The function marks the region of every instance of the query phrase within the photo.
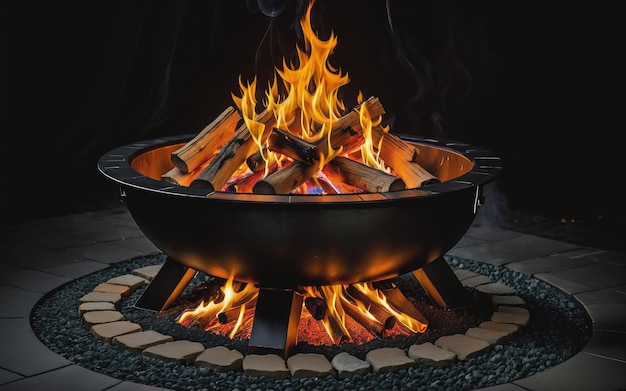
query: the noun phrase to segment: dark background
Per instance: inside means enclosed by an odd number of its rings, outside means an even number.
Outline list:
[[[525,211],[564,221],[583,221],[604,226],[608,234],[623,237],[626,214],[622,194],[624,166],[622,152],[623,68],[621,62],[623,28],[616,6],[588,2],[560,3],[532,1],[506,2],[486,1],[339,1],[317,1],[313,24],[325,38],[332,29],[340,40],[330,62],[352,78],[342,93],[347,107],[353,107],[357,91],[380,97],[393,132],[449,138],[482,146],[501,156],[504,169],[486,203],[497,204],[496,212]],[[255,1],[6,1],[0,6],[2,22],[2,182],[1,199],[3,224],[119,205],[118,189],[96,170],[99,156],[126,143],[168,135],[197,133],[231,103],[231,92],[238,92],[237,78],[267,77],[278,59],[292,56],[297,33],[295,22],[303,4],[289,0],[281,13],[279,0],[260,2],[279,14],[273,17]]]

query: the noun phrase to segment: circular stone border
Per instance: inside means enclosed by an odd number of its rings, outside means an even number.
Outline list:
[[[463,358],[456,353],[454,359],[440,360],[418,356],[421,347],[414,345],[392,351],[388,348],[375,348],[370,351],[365,361],[347,353],[348,360],[334,360],[328,363],[323,355],[297,353],[285,361],[276,355],[273,366],[268,364],[269,360],[253,361],[259,355],[237,356],[238,350],[245,350],[245,341],[234,341],[222,336],[216,335],[207,351],[220,348],[219,353],[234,353],[229,362],[225,362],[223,357],[201,361],[196,369],[201,377],[190,385],[185,381],[190,375],[179,376],[181,371],[188,374],[194,370],[196,358],[205,350],[204,345],[184,336],[174,335],[160,343],[175,341],[187,341],[199,349],[187,355],[182,354],[178,358],[156,354],[138,354],[136,347],[125,346],[114,339],[119,335],[98,334],[90,327],[84,326],[84,314],[93,311],[108,311],[112,316],[123,303],[114,296],[122,293],[106,292],[106,289],[117,290],[106,284],[122,286],[120,277],[134,276],[137,268],[132,265],[137,262],[143,265],[152,258],[153,266],[165,261],[162,254],[156,254],[117,263],[118,274],[97,282],[97,276],[105,271],[96,272],[82,279],[95,279],[90,284],[99,288],[76,299],[75,303],[90,302],[91,310],[73,311],[82,313],[79,320],[91,338],[106,342],[108,349],[116,349],[116,356],[125,356],[122,362],[136,362],[139,367],[132,375],[126,370],[110,370],[110,364],[117,364],[115,359],[104,359],[101,364],[97,353],[91,349],[80,350],[80,345],[71,352],[64,351],[52,341],[48,341],[44,331],[40,337],[50,348],[84,366],[94,358],[96,362],[92,369],[121,379],[175,389],[192,389],[201,384],[217,390],[221,382],[228,389],[245,387],[250,384],[259,384],[259,376],[273,381],[272,388],[293,387],[301,388],[320,387],[320,378],[327,382],[336,382],[333,387],[352,388],[357,384],[368,385],[377,384],[381,387],[381,380],[396,382],[403,388],[408,384],[418,385],[422,383],[436,389],[438,385],[447,388],[454,383],[457,389],[473,389],[505,383],[515,379],[526,377],[534,373],[531,365],[533,356],[544,363],[535,369],[539,372],[563,361],[581,349],[590,337],[590,331],[570,352],[546,353],[547,349],[540,344],[530,343],[530,356],[522,359],[521,366],[514,363],[515,372],[510,370],[511,363],[506,360],[506,345],[509,339],[489,342],[488,349],[477,349]],[[460,280],[475,277],[486,276],[488,281],[502,285],[497,278],[512,279],[514,283],[522,278],[522,274],[474,261],[448,257],[448,262],[458,274]],[[443,371],[453,372],[457,377],[464,374],[462,382],[439,379],[431,382],[425,376],[419,381],[406,381],[413,372],[442,376]],[[590,320],[584,309],[572,302],[566,306],[573,312],[567,315],[589,326]],[[123,314],[119,313],[122,317],[108,322],[121,322],[131,327],[120,335],[142,330],[141,326],[127,321]],[[45,308],[45,299],[33,312],[33,328],[37,331],[41,318],[36,315]],[[500,304],[517,309],[519,302],[526,303],[514,291],[500,297],[517,298],[515,305]],[[162,373],[168,378],[168,373],[177,380],[156,379],[152,372],[159,367],[163,367]],[[106,300],[86,297],[94,294],[102,298],[109,294],[116,309],[105,308]],[[534,281],[527,287],[532,288],[545,284],[542,290],[557,289],[530,277],[525,277]],[[138,294],[140,285],[133,283],[126,288]],[[554,292],[540,295],[540,299],[556,298]],[[157,314],[149,314],[163,324],[172,320],[159,318]],[[492,374],[484,370],[487,364],[496,367]],[[519,325],[523,330],[529,320],[527,316]],[[64,295],[61,287],[50,295]],[[457,367],[469,366],[466,373]],[[350,381],[350,386],[340,384],[344,381]],[[490,285],[484,282],[474,288]],[[502,360],[504,365],[496,365],[498,360]],[[100,350],[106,350],[107,346],[99,346]],[[397,374],[398,379],[394,380],[392,373]],[[128,359],[128,354],[138,356]],[[277,381],[283,382],[283,386],[278,386]],[[519,337],[520,332],[511,332]],[[145,369],[145,364],[154,368]],[[128,301],[130,295],[122,299]],[[352,366],[355,362],[362,365]],[[494,315],[503,311],[494,311]],[[124,350],[127,354],[119,354]]]

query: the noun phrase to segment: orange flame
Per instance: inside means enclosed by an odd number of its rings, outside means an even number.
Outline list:
[[[243,320],[243,314],[245,310],[245,303],[258,294],[258,289],[251,284],[247,284],[238,292],[234,287],[234,275],[231,275],[220,289],[223,294],[219,301],[212,300],[207,303],[203,300],[194,310],[186,310],[179,316],[178,323],[188,326],[192,325],[199,319],[205,319],[209,320],[215,318],[218,314],[243,303],[237,322],[230,334],[232,337],[236,334]],[[206,325],[210,324],[207,320]]]
[[[410,330],[417,333],[423,333],[427,330],[427,325],[412,317],[397,310],[387,302],[387,299],[383,292],[373,287],[371,283],[361,283],[352,285],[358,289],[383,307],[388,311],[401,323]]]
[[[265,92],[264,107],[272,112],[276,120],[276,127],[283,129],[301,137],[308,142],[317,142],[326,137],[328,144],[328,155],[320,157],[320,169],[342,151],[331,148],[330,139],[333,126],[345,110],[345,105],[338,97],[339,89],[349,83],[350,79],[348,75],[330,64],[329,59],[338,43],[338,37],[332,32],[326,41],[317,36],[310,22],[311,12],[315,1],[310,1],[305,15],[300,22],[304,38],[304,50],[296,46],[297,62],[289,65],[284,58],[282,69],[276,68],[274,78]],[[241,112],[244,120],[265,161],[269,163],[282,159],[273,153],[265,153],[263,142],[266,131],[264,124],[257,121],[256,78],[249,84],[242,83],[240,76],[239,84],[241,91],[241,97],[231,94],[234,102]],[[384,169],[380,160],[377,156],[371,140],[371,127],[379,124],[382,118],[373,121],[363,107],[360,114],[363,129],[369,129],[364,136],[370,140],[362,147],[363,164]],[[358,99],[362,100],[360,92]]]

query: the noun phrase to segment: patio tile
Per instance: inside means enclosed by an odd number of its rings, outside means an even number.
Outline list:
[[[24,224],[17,229],[10,231],[7,235],[7,239],[18,240],[34,245],[40,246],[49,249],[61,249],[88,244],[94,242],[87,238],[80,236],[67,233],[61,232],[45,227]]]
[[[486,241],[468,236],[463,236],[460,240],[454,247],[454,248],[458,248],[468,246],[472,246],[484,243]]]
[[[611,331],[595,330],[590,340],[584,348],[583,352],[623,361],[626,362],[626,333],[622,332],[613,332]]]
[[[77,279],[87,275],[94,272],[104,269],[111,265],[105,263],[87,260],[83,260],[85,261],[80,261],[69,264],[58,266],[43,269],[41,270],[45,272],[67,277]]]
[[[5,391],[44,390],[56,390],[60,391],[69,390],[100,391],[107,390],[111,387],[121,382],[120,380],[94,372],[77,365],[69,365],[69,366],[23,379],[15,382],[0,386],[0,390]]]
[[[126,238],[117,242],[121,246],[131,249],[143,254],[148,254],[155,253],[160,251],[153,243],[146,238],[142,236],[143,237]]]
[[[36,253],[24,254],[20,256],[5,259],[5,262],[16,265],[21,266],[25,268],[39,270],[52,267],[72,264],[86,260],[84,257],[79,256],[60,251],[44,249]]]
[[[517,237],[522,236],[523,234],[513,231],[501,229],[488,224],[482,224],[479,222],[471,226],[471,227],[467,232],[465,236],[486,241],[499,241],[507,239],[511,239]]]
[[[123,382],[118,384],[106,390],[109,391],[158,391],[162,390],[167,391],[167,389],[143,384],[136,383],[128,381]]]
[[[50,350],[36,337],[31,328],[28,318],[21,318],[17,319],[0,319],[0,328],[3,332],[0,335],[0,367],[23,376],[32,376],[37,374],[66,366],[72,364],[68,360]],[[5,390],[1,386],[0,389]]]
[[[0,274],[14,273],[15,272],[27,270],[27,269],[18,265],[14,265],[9,263],[4,262],[0,262]]]
[[[532,376],[522,379],[514,381],[513,383],[531,391],[541,391],[545,390],[558,391],[613,391],[623,389],[626,385],[626,363],[596,356],[585,353],[580,353],[575,356],[556,366]]]
[[[447,254],[463,258],[474,259],[487,263],[497,265],[501,265],[523,260],[537,258],[573,250],[580,247],[576,245],[561,242],[549,239],[541,238],[530,235],[520,235],[513,238],[495,242],[488,242],[473,246],[456,247],[450,250]]]
[[[3,369],[0,368],[0,385],[12,382],[20,379],[24,377],[20,375],[7,370]]]
[[[0,318],[29,318],[31,310],[43,296],[44,294],[19,288],[0,285],[0,303],[2,304],[0,307]]]
[[[4,236],[0,242],[0,253],[3,258],[9,258],[25,254],[41,251],[43,247],[28,243],[24,243],[18,240],[12,239],[14,240],[5,239]]]
[[[576,299],[584,305],[600,304],[609,303],[626,303],[626,284],[622,284],[617,286],[605,289],[591,291],[575,294],[574,297]]]
[[[610,263],[599,262],[599,263],[563,270],[553,272],[537,274],[534,276],[569,293],[574,294],[594,290],[609,288],[620,284],[626,281],[626,268]]]
[[[88,259],[109,264],[120,262],[143,254],[139,252],[119,245],[113,242],[108,242],[106,243],[98,243],[86,246],[77,247],[67,250],[72,254]]]
[[[592,257],[581,256],[580,251],[572,251],[543,257],[514,262],[507,264],[507,268],[529,275],[534,275],[538,273],[556,271],[583,266],[600,262],[600,261]]]
[[[46,293],[65,283],[66,283],[72,280],[70,278],[58,276],[53,274],[43,272],[34,270],[24,270],[0,275],[0,283],[15,287],[24,289],[35,292]]]
[[[117,224],[96,220],[91,216],[85,214],[72,217],[67,223],[62,220],[45,221],[39,224],[48,228],[85,238],[98,242],[105,241],[116,240],[122,238],[129,238],[142,236],[142,232],[137,229],[132,228]]]
[[[586,305],[585,308],[587,311],[593,322],[593,330],[602,330],[626,332],[626,303],[605,303],[603,304],[596,304]]]

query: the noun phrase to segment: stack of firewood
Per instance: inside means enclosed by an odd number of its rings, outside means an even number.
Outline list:
[[[173,168],[162,175],[161,179],[177,185],[204,188],[214,191],[252,192],[259,194],[287,194],[321,173],[331,183],[341,183],[343,189],[368,192],[386,192],[418,187],[440,181],[415,161],[420,152],[417,147],[388,132],[382,125],[376,125],[371,127],[372,145],[379,146],[377,153],[389,171],[368,166],[350,157],[351,153],[359,150],[365,139],[359,113],[361,104],[334,122],[329,139],[324,138],[316,143],[308,142],[293,132],[277,128],[275,116],[268,109],[261,112],[255,120],[265,125],[261,143],[269,151],[287,156],[286,163],[266,168],[266,162],[262,157],[265,152],[253,138],[245,123],[240,125],[241,115],[231,105],[191,140],[171,154]],[[378,98],[372,97],[362,103],[372,119],[384,115],[384,109]],[[329,159],[329,143],[333,150],[341,149],[341,153]],[[324,187],[325,192],[340,192],[335,186]]]

